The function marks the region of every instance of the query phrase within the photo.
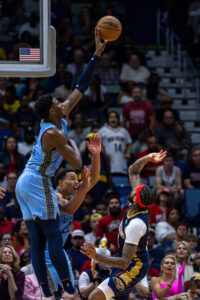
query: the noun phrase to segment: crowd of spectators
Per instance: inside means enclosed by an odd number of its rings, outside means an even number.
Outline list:
[[[72,112],[68,124],[68,136],[76,141],[82,155],[83,165],[91,166],[91,156],[86,147],[86,142],[93,131],[101,136],[102,146],[100,180],[86,196],[82,205],[75,214],[70,237],[65,245],[65,249],[70,257],[81,299],[87,299],[88,295],[102,279],[97,269],[95,275],[99,280],[93,280],[89,271],[92,267],[88,258],[79,251],[85,240],[97,243],[101,238],[106,237],[110,253],[115,256],[118,251],[117,237],[119,225],[128,204],[128,192],[124,197],[115,184],[115,177],[127,178],[129,163],[151,152],[167,149],[168,153],[163,163],[158,166],[153,163],[148,163],[141,174],[143,183],[150,184],[154,190],[155,200],[150,207],[150,232],[148,242],[149,255],[151,264],[148,275],[148,281],[141,282],[130,294],[129,299],[150,299],[150,288],[160,296],[160,290],[154,287],[155,279],[150,286],[151,276],[165,276],[165,255],[173,253],[178,281],[178,270],[184,260],[186,265],[182,275],[183,283],[190,280],[194,272],[200,272],[199,229],[196,223],[185,219],[184,189],[200,189],[200,147],[192,144],[177,111],[172,109],[173,99],[167,92],[159,87],[160,78],[147,67],[144,54],[135,49],[135,45],[130,36],[123,34],[119,40],[108,44],[104,53],[101,57],[96,73],[82,99]],[[105,14],[115,14],[122,22],[125,12],[121,1],[100,0],[82,5],[79,13],[73,15],[70,9],[71,1],[52,0],[52,21],[57,33],[57,59],[56,74],[50,78],[0,78],[0,186],[6,188],[6,195],[0,202],[0,274],[5,271],[0,283],[0,294],[15,299],[40,299],[40,291],[31,265],[29,236],[15,194],[16,183],[29,157],[39,129],[40,121],[34,111],[34,102],[39,96],[48,92],[62,101],[71,93],[93,50],[93,29],[98,19]],[[20,43],[37,48],[39,30],[38,11],[31,10],[31,5],[27,6],[27,1],[11,1],[2,1],[4,14],[0,23],[1,32],[10,37],[9,47],[0,49],[1,60],[15,60],[18,56],[17,50]],[[12,290],[7,288],[9,280],[12,284]],[[68,167],[64,160],[61,167]],[[38,8],[34,0],[32,8]],[[11,17],[14,10],[16,17]],[[199,34],[194,33],[195,40]],[[84,4],[80,0],[78,4]]]

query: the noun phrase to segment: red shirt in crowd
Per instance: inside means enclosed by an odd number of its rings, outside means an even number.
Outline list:
[[[132,101],[123,106],[123,117],[127,120],[128,124],[128,130],[131,135],[132,136],[137,137],[143,130],[148,128],[150,124],[150,117],[154,116],[155,114],[152,104],[146,101],[142,100],[140,104],[136,104]]]
[[[148,180],[149,176],[155,176],[155,172],[149,172],[151,171],[146,172],[145,169],[145,168],[156,167],[156,168],[161,165],[163,165],[163,162],[157,163],[152,162],[148,162],[145,166],[141,173],[141,178],[146,179],[144,180]],[[135,161],[140,158],[144,156],[149,154],[150,153],[148,149],[145,150],[140,152],[136,155],[135,160]]]
[[[12,233],[13,231],[13,226],[12,222],[8,220],[4,220],[0,225],[0,237],[2,233],[7,232]]]
[[[162,221],[166,221],[166,215],[168,211],[173,207],[171,206],[166,208],[166,212],[163,212],[159,206],[159,205],[154,203],[150,205],[149,210],[149,221],[151,225],[152,223],[156,224]]]
[[[120,223],[124,215],[126,210],[123,210],[119,213],[121,214],[117,217],[114,217],[110,215],[110,214],[101,218],[98,225],[96,236],[99,238],[103,238],[104,234],[105,235],[109,243],[114,245],[116,250],[116,251],[112,253],[117,253],[118,251],[118,232]]]

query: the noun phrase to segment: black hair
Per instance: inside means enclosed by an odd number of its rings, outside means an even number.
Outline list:
[[[46,94],[41,96],[36,100],[35,107],[35,111],[38,116],[42,119],[47,119],[49,116],[49,111],[52,105],[53,101],[53,96],[50,94]]]
[[[148,205],[152,204],[153,200],[153,193],[149,186],[143,186],[141,190],[140,191],[140,199],[143,205],[144,204],[146,206],[150,206]]]
[[[166,217],[167,221],[168,221],[170,213],[174,210],[176,210],[178,213],[179,214],[179,213],[178,209],[174,207],[169,210],[168,211],[166,215]],[[180,218],[180,214],[179,216],[179,220]]]
[[[109,116],[112,114],[110,113],[115,113],[116,116],[118,120],[118,124],[120,121],[120,117],[118,112],[114,110],[110,111],[107,113],[107,115],[106,121],[108,122]]]
[[[117,199],[121,205],[121,202],[119,194],[115,193],[113,193],[111,194],[107,197],[106,198],[107,202],[109,203],[111,199]]]
[[[76,173],[77,175],[77,172],[75,170],[71,169],[62,169],[55,175],[54,179],[54,183],[55,189],[59,183],[59,180],[63,180],[67,173],[72,172]]]

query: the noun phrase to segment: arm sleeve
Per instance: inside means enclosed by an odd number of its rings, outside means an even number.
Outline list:
[[[141,219],[137,218],[132,220],[131,220],[129,224],[126,228],[125,231],[126,236],[125,243],[134,244],[134,245],[138,245],[139,242],[141,237],[145,234],[147,229],[146,225]]]
[[[88,286],[91,282],[90,283],[90,279],[87,273],[86,272],[82,272],[79,278],[79,290],[82,288],[84,288]]]

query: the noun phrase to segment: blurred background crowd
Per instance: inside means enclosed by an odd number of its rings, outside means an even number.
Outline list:
[[[160,85],[161,76],[153,69],[148,64],[145,46],[149,43],[148,37],[139,37],[139,41],[143,40],[143,47],[138,47],[131,16],[130,6],[134,12],[142,10],[142,1],[129,2],[104,0],[91,1],[51,0],[51,16],[52,24],[56,29],[57,62],[55,75],[49,78],[0,78],[0,186],[6,188],[6,195],[0,202],[0,264],[6,264],[4,250],[10,251],[20,293],[17,299],[39,299],[39,291],[38,298],[28,298],[32,289],[37,288],[31,264],[29,236],[15,194],[16,183],[29,157],[40,127],[40,121],[34,111],[35,99],[46,93],[50,93],[63,102],[74,88],[78,79],[94,51],[94,28],[99,18],[105,15],[113,15],[119,18],[124,29],[121,37],[116,41],[108,44],[100,59],[96,73],[82,99],[72,112],[68,124],[68,137],[75,140],[82,155],[83,165],[91,166],[91,156],[86,147],[86,142],[92,133],[99,133],[102,143],[100,180],[85,198],[82,205],[75,214],[70,236],[64,247],[70,256],[81,299],[87,299],[90,293],[99,282],[108,275],[107,270],[98,265],[95,275],[90,275],[91,263],[87,257],[80,253],[80,246],[86,241],[92,241],[98,245],[99,240],[106,236],[108,249],[113,256],[118,252],[117,238],[119,225],[129,203],[129,194],[131,190],[128,177],[128,166],[137,159],[149,153],[165,149],[169,152],[163,162],[159,166],[149,162],[141,172],[142,182],[151,186],[154,192],[154,202],[150,207],[150,231],[148,243],[149,256],[151,264],[148,275],[148,281],[145,285],[146,290],[138,288],[131,293],[128,299],[152,299],[149,292],[151,277],[161,275],[161,262],[167,253],[175,253],[177,269],[184,260],[187,264],[184,273],[184,281],[188,281],[196,272],[200,272],[200,227],[199,223],[200,209],[200,144],[193,142],[178,111],[174,107],[174,99],[172,94]],[[1,1],[0,39],[0,60],[18,61],[19,47],[39,47],[39,11],[33,9],[36,1],[8,1]],[[200,1],[163,1],[145,1],[144,10],[162,8],[165,17],[179,34],[187,48],[195,66],[199,68],[200,5]],[[26,276],[26,294],[23,298],[25,277],[19,272],[23,271]],[[70,167],[64,160],[61,167]],[[91,276],[98,277],[94,284]],[[0,292],[5,286],[0,285]],[[192,199],[194,204],[190,205]]]

